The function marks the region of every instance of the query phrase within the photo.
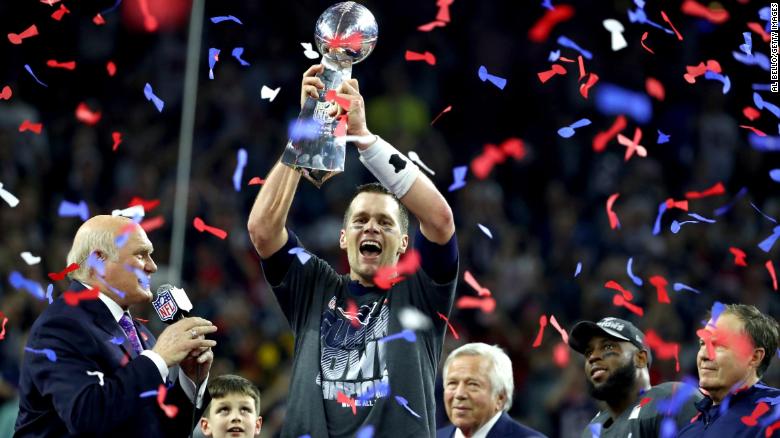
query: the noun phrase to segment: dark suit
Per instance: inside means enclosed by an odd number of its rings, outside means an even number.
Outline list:
[[[547,438],[543,434],[527,427],[514,420],[505,412],[504,412],[490,430],[487,435],[487,438]],[[454,436],[456,429],[453,425],[451,425],[437,430],[436,438],[450,438]]]
[[[99,300],[82,301],[76,306],[68,306],[61,297],[47,307],[34,323],[26,346],[37,350],[48,348],[56,353],[56,362],[49,361],[45,355],[25,351],[20,378],[20,406],[14,437],[159,437],[187,437],[193,429],[191,418],[193,406],[178,383],[169,388],[165,403],[179,406],[179,413],[172,419],[167,418],[158,405],[156,396],[141,398],[141,392],[157,390],[162,381],[158,368],[150,358],[135,354],[125,334],[105,304]],[[145,326],[134,321],[140,340],[145,350],[153,347],[156,339]],[[88,371],[104,372],[104,385],[100,386],[98,376],[88,375]],[[72,282],[69,290],[85,290],[79,282]],[[177,368],[173,368],[168,380],[178,377]],[[121,345],[112,344],[112,339],[125,339]]]

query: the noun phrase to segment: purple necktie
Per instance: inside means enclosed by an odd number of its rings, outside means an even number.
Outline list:
[[[138,334],[132,321],[128,313],[124,313],[120,319],[119,324],[122,328],[131,344],[137,356],[143,351],[143,348],[138,337]]]

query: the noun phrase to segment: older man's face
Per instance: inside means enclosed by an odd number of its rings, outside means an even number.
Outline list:
[[[444,394],[445,408],[448,416],[453,425],[459,428],[466,436],[470,436],[503,408],[506,398],[504,394],[494,396],[490,378],[491,367],[489,359],[478,355],[461,355],[452,360],[449,365],[446,379],[444,383]]]
[[[744,331],[744,325],[738,317],[729,313],[722,313],[714,326],[708,325],[700,335],[700,347],[697,356],[697,364],[701,388],[707,391],[715,401],[721,401],[735,386],[752,385],[757,380],[756,369],[763,355],[758,356],[754,354],[755,349],[749,337]]]

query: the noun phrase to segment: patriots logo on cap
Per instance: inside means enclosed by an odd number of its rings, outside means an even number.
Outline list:
[[[155,309],[162,321],[167,321],[172,320],[177,311],[179,310],[175,300],[174,300],[170,290],[166,290],[159,293],[152,303]]]

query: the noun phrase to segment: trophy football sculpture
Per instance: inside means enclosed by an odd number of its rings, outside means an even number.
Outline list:
[[[307,98],[293,129],[282,157],[283,163],[299,171],[318,188],[330,177],[344,170],[346,146],[345,135],[346,122],[345,116],[337,118],[329,116],[329,112],[335,103],[327,98],[328,91],[337,89],[343,81],[351,78],[353,65],[365,59],[373,50],[377,42],[378,28],[375,18],[367,8],[352,1],[336,3],[324,11],[317,21],[314,35],[317,48],[322,55],[323,72],[317,75],[324,84],[324,89],[320,90],[318,99]]]

